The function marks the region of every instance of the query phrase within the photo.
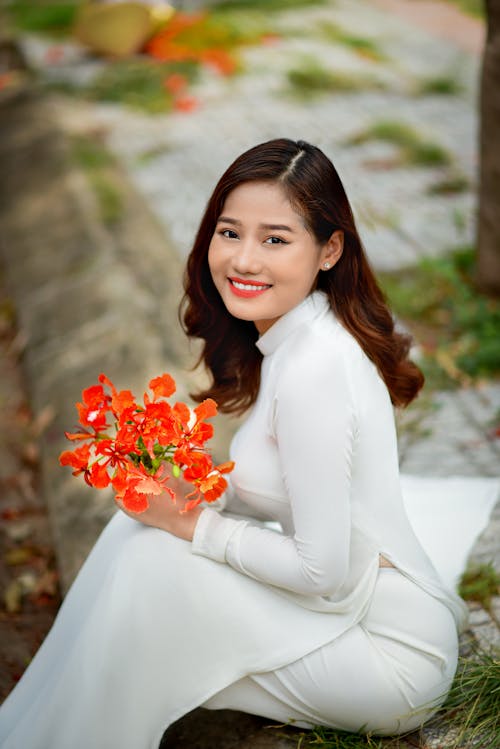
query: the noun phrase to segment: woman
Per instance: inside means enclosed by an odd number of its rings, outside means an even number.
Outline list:
[[[196,398],[215,397],[222,411],[249,414],[232,442],[233,483],[217,509],[206,506],[180,515],[174,505],[158,497],[142,515],[117,514],[104,531],[70,591],[53,628],[20,684],[0,711],[1,749],[156,748],[167,725],[194,707],[233,708],[280,720],[389,734],[412,730],[433,714],[450,688],[457,662],[457,631],[465,622],[466,609],[461,600],[444,586],[408,523],[401,496],[392,405],[404,406],[414,398],[424,382],[419,369],[408,360],[409,339],[397,332],[364,254],[347,198],[334,167],[320,150],[306,143],[281,139],[259,145],[239,157],[222,176],[209,202],[187,264],[183,318],[186,334],[203,339],[202,359],[213,379],[210,387]],[[278,530],[260,521],[278,521]],[[180,481],[178,494],[189,491]]]

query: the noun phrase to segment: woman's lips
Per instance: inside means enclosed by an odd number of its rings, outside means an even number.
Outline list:
[[[231,291],[238,297],[251,298],[258,296],[262,294],[272,286],[270,285],[255,281],[251,282],[236,278],[228,278]]]

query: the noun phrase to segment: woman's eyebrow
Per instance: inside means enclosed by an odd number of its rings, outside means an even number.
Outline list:
[[[287,225],[281,224],[260,224],[258,228],[269,230],[274,230],[287,231],[293,233],[293,229]],[[236,219],[224,216],[221,216],[218,218],[218,222],[227,223],[240,226],[242,222]]]
[[[274,230],[287,231],[293,233],[293,229],[290,227],[286,225],[278,224],[260,224],[259,227],[268,230]]]
[[[227,223],[235,225],[241,225],[241,222],[236,219],[224,216],[220,216],[217,221],[217,223],[224,222],[222,223]]]

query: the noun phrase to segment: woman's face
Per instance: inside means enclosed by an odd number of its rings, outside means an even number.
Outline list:
[[[296,306],[309,294],[314,285],[317,274],[325,261],[334,264],[330,242],[321,247],[305,227],[302,217],[294,210],[279,184],[267,182],[247,182],[237,187],[227,197],[209,247],[208,260],[213,281],[228,311],[236,318],[253,321],[260,334],[264,333],[277,319]]]

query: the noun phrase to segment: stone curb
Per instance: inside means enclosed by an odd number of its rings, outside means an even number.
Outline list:
[[[181,397],[185,397],[190,386],[184,373],[188,365],[188,350],[177,320],[177,309],[181,294],[181,263],[145,205],[121,175],[122,215],[111,230],[100,221],[95,200],[86,178],[71,162],[70,145],[54,119],[48,100],[29,89],[0,104],[1,133],[0,154],[3,172],[0,189],[1,259],[5,267],[6,282],[17,309],[19,327],[24,338],[24,363],[34,415],[49,407],[54,417],[41,442],[42,490],[48,505],[63,589],[67,589],[97,535],[114,509],[109,493],[92,491],[58,464],[58,452],[69,448],[63,430],[71,430],[76,421],[75,402],[80,399],[81,389],[94,383],[102,370],[120,387],[130,388],[139,396],[151,377],[167,370],[176,378]]]

